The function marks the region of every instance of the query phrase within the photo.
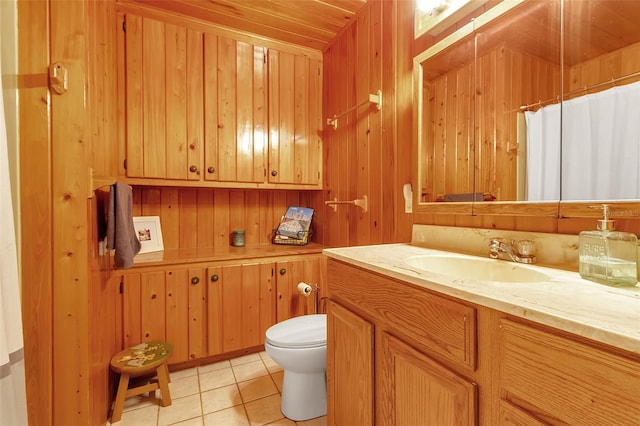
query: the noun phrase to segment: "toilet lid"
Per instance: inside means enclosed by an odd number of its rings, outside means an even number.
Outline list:
[[[266,342],[272,346],[293,348],[314,347],[326,345],[326,314],[313,314],[300,316],[288,319],[272,326],[266,332]]]

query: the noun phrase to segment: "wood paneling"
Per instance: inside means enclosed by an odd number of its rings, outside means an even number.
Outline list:
[[[41,85],[19,88],[20,140],[20,197],[22,264],[21,270],[23,326],[28,416],[30,424],[53,424],[53,372],[52,368],[53,348],[52,320],[53,316],[53,287],[52,283],[54,263],[52,256],[53,230],[51,182],[51,153],[49,137],[50,120],[49,111],[49,96],[47,84],[47,68],[49,49],[49,31],[42,30],[49,28],[47,2],[21,2],[17,3],[18,13],[19,44],[18,67],[21,76],[40,76]],[[27,124],[22,117],[31,117]]]
[[[229,246],[231,233],[235,229],[244,229],[246,244],[251,245],[270,243],[273,231],[277,226],[289,206],[313,206],[312,202],[313,192],[295,191],[208,189],[162,187],[135,187],[133,194],[134,205],[133,210],[134,216],[160,216],[165,249],[186,248],[208,248]],[[314,235],[311,241],[318,241]]]
[[[264,37],[315,49],[323,49],[350,21],[358,10],[365,4],[366,0],[311,0],[303,1],[281,0],[221,0],[213,1],[191,0],[166,1],[161,0],[135,0],[138,2],[181,15],[193,17],[244,32],[257,34]]]
[[[330,246],[372,244],[385,242],[408,241],[410,237],[411,218],[403,214],[402,185],[411,181],[412,159],[408,154],[411,150],[411,121],[396,124],[398,117],[410,120],[411,106],[411,43],[400,43],[406,36],[397,10],[411,13],[410,23],[413,18],[413,8],[403,3],[373,0],[360,10],[355,21],[325,50],[323,88],[323,118],[339,115],[362,102],[366,104],[339,117],[337,130],[325,123],[323,130],[325,183],[321,201],[330,200],[353,200],[368,195],[370,208],[366,213],[352,205],[339,206],[335,213],[327,207],[322,209],[322,241]],[[381,112],[367,101],[370,94],[375,94],[380,88],[383,93],[383,106]]]

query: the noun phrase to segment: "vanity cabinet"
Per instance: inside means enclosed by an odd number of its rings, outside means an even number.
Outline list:
[[[488,307],[463,300],[466,282],[460,280],[460,299],[437,292],[438,285],[426,282],[424,287],[332,258],[328,259],[328,287],[329,291],[327,345],[328,420],[330,425],[504,425],[521,426],[554,425],[637,425],[640,418],[640,400],[636,397],[640,384],[640,355]]]
[[[322,60],[302,53],[293,53],[258,45],[212,32],[205,32],[181,25],[128,13],[122,16],[124,35],[120,44],[123,56],[124,115],[123,172],[133,184],[201,185],[219,187],[279,187],[307,189],[321,189],[322,160],[321,125],[321,76]]]
[[[289,257],[285,260],[274,258],[197,263],[192,266],[184,265],[139,267],[145,269],[140,271],[131,270],[123,273],[121,279],[123,348],[143,342],[157,340],[169,341],[173,346],[173,353],[168,363],[175,364],[221,354],[253,349],[263,345],[267,328],[278,322],[296,316],[315,312],[314,296],[304,297],[297,290],[298,283],[302,281],[319,286],[322,296],[326,275],[326,258],[318,253]]]
[[[328,265],[329,295],[327,380],[328,384],[328,420],[331,425],[371,424],[382,425],[407,424],[436,425],[476,425],[478,420],[477,398],[478,390],[475,381],[468,379],[476,374],[476,308],[402,282],[387,278],[329,258]]]
[[[640,361],[608,348],[598,347],[533,326],[508,319],[501,319],[498,326],[500,344],[498,381],[500,389],[501,424],[531,424],[527,418],[537,419],[538,424],[613,425],[637,425],[640,420],[640,405],[637,394],[640,383]]]

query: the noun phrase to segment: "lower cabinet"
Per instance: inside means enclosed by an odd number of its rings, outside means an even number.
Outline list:
[[[640,400],[637,393],[640,388],[640,362],[637,357],[627,357],[611,348],[602,348],[517,321],[501,319],[498,326],[500,346],[498,375],[501,395],[501,406],[504,416],[501,424],[516,425],[527,424],[538,424],[595,426],[604,425],[640,425]],[[536,420],[531,422],[525,415]]]
[[[207,352],[206,341],[206,292],[203,269],[176,269],[172,268],[158,271],[124,274],[122,284],[123,308],[123,347],[129,347],[142,342],[157,340],[171,342],[174,350],[169,362],[177,363],[205,356]]]
[[[329,301],[327,305],[327,393],[328,425],[373,425],[374,413],[374,330],[373,324],[365,320],[334,302]]]
[[[605,425],[636,426],[640,424],[640,355],[595,342],[486,307],[478,306],[335,260],[328,259],[328,329],[327,343],[328,425],[474,426],[525,426],[562,425],[599,426]]]
[[[408,285],[334,261],[329,259],[328,276],[329,296],[327,326],[327,354],[328,424],[337,426],[368,425],[471,426],[478,423],[477,385],[464,376],[475,372],[476,329],[474,308]]]
[[[466,380],[449,369],[445,368],[423,353],[390,334],[384,332],[379,334],[378,353],[380,357],[377,373],[380,385],[377,400],[380,404],[377,424],[384,425],[476,425],[476,385]]]
[[[182,266],[156,266],[123,272],[121,284],[122,302],[122,347],[129,347],[142,342],[161,340],[172,344],[174,351],[168,363],[175,364],[211,356],[251,349],[263,345],[267,328],[276,323],[291,317],[315,312],[315,295],[304,297],[297,290],[298,283],[303,281],[320,287],[322,293],[326,276],[326,258],[321,255],[304,255],[284,260],[276,259],[200,264],[196,267]]]

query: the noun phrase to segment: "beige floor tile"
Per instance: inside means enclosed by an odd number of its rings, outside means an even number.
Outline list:
[[[240,405],[234,407],[208,414],[204,418],[204,426],[245,426],[249,424],[244,407]]]
[[[231,368],[225,368],[223,369],[215,370],[204,373],[199,374],[200,383],[200,387],[201,391],[205,391],[221,387],[230,385],[235,383],[236,381],[234,374]]]
[[[278,390],[270,376],[268,375],[254,379],[238,383],[238,386],[244,403],[278,393]]]
[[[296,422],[286,418],[284,418],[270,423],[266,424],[269,426],[296,426]]]
[[[114,426],[154,426],[157,424],[158,414],[158,406],[147,406],[145,407],[132,410],[123,413],[120,421],[113,423]]]
[[[229,360],[224,360],[226,361],[222,361],[205,365],[200,366],[198,367],[198,371],[200,374],[216,370],[218,370],[232,367],[231,366],[231,364]]]
[[[157,408],[159,405],[159,400],[156,396],[160,394],[156,391],[149,396],[139,395],[130,397],[125,399],[125,403],[124,405],[123,412],[139,409],[145,407],[153,406]]]
[[[202,417],[199,417],[195,418],[176,423],[170,426],[203,426],[204,421]]]
[[[198,375],[189,376],[177,379],[172,379],[169,385],[169,391],[172,399],[179,398],[190,395],[196,394],[200,393]]]
[[[242,400],[236,384],[235,384],[207,391],[201,394],[202,408],[204,415],[217,411],[218,411],[242,404]]]
[[[192,376],[196,376],[198,371],[196,366],[191,368],[176,371],[170,372],[170,380],[174,380],[179,379],[186,377]]]
[[[301,426],[326,426],[327,424],[327,418],[326,416],[322,416],[317,418],[305,421],[300,422],[296,422],[296,425]]]
[[[249,363],[249,362],[253,362],[261,360],[260,354],[258,353],[252,353],[254,354],[250,354],[232,359],[230,361],[232,366]]]
[[[165,407],[160,407],[158,418],[158,426],[164,426],[193,418],[202,416],[202,410],[201,406],[200,395],[197,394],[177,399],[173,399],[171,406]]]
[[[283,368],[278,364],[270,358],[269,357],[267,358],[263,358],[263,362],[269,372],[270,373],[274,373],[279,371],[283,371]]]
[[[280,400],[281,402],[280,394],[273,395],[246,403],[245,406],[251,425],[264,425],[284,418],[284,416],[280,410]]]
[[[282,387],[284,374],[284,370],[282,370],[271,374],[271,376],[276,385],[277,388],[280,393],[282,392]]]
[[[268,372],[262,360],[258,360],[247,363],[236,365],[232,367],[237,382],[240,382],[257,378],[259,377],[268,375]]]

